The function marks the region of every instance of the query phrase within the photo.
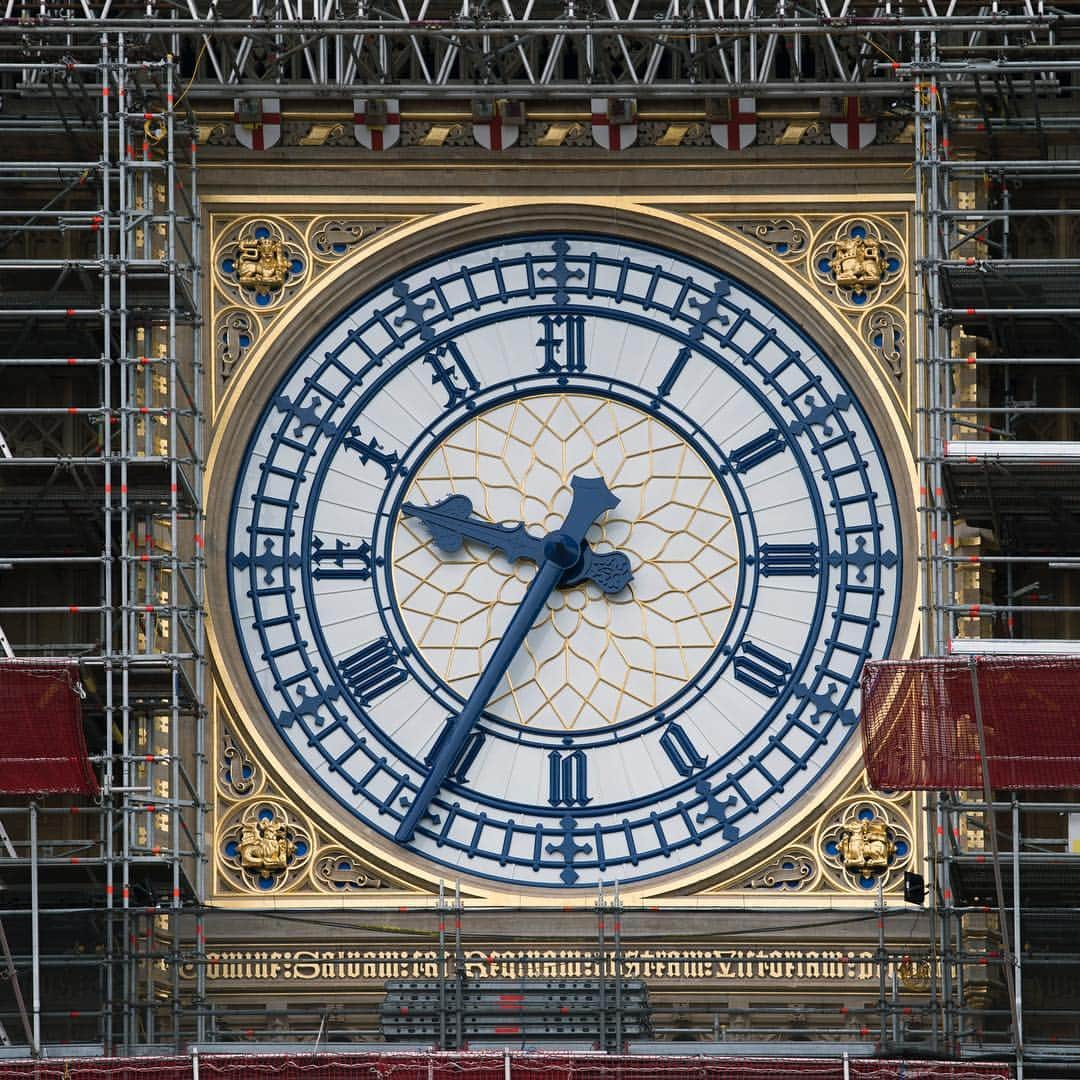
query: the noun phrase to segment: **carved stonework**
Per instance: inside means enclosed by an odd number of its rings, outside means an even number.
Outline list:
[[[868,313],[861,323],[862,338],[894,376],[899,377],[903,374],[903,363],[906,347],[905,322],[901,313],[892,307],[883,306]]]
[[[817,286],[846,307],[864,311],[894,295],[903,284],[906,272],[902,241],[882,220],[866,217],[844,219],[828,225],[817,234],[809,262],[810,273]]]
[[[481,149],[467,111],[461,111],[460,120],[401,120],[400,146],[434,148],[446,145]],[[648,147],[692,146],[705,156],[716,147],[704,115],[700,120],[671,120],[641,121],[637,145]],[[331,119],[289,120],[287,109],[281,125],[281,146],[358,147],[354,124],[336,122]],[[565,118],[554,120],[526,120],[521,126],[520,145],[544,147],[553,150],[561,146],[597,146],[590,125],[574,122],[567,113]],[[796,118],[789,119],[758,119],[755,140],[758,146],[791,145],[829,145],[832,140],[826,123]],[[202,122],[196,130],[199,145],[238,147],[237,125],[230,122]],[[878,119],[877,144],[911,144],[914,130],[905,119]],[[571,137],[551,138],[552,128],[576,128]],[[553,162],[558,162],[558,155],[552,155]]]
[[[258,817],[244,824],[239,841],[239,862],[244,869],[272,873],[284,871],[298,851],[298,842],[294,839],[296,831],[290,830],[285,821],[269,817]]]
[[[237,281],[242,288],[251,289],[257,292],[276,291],[285,284],[293,264],[287,254],[286,246],[281,240],[266,236],[244,238],[238,245],[235,260]]]
[[[865,773],[861,773],[842,789],[817,822],[791,837],[785,845],[737,878],[720,879],[703,891],[710,893],[727,893],[752,890],[756,899],[793,897],[862,896],[875,893],[880,879],[887,894],[902,895],[904,870],[911,868],[915,861],[918,831],[915,824],[919,796],[908,793],[876,793],[867,788]]]
[[[385,223],[356,222],[341,218],[323,218],[313,223],[308,230],[312,254],[317,258],[330,261],[336,260],[347,254],[362,241],[369,238],[385,227]]]
[[[776,259],[789,272],[812,284],[856,331],[872,357],[899,382],[904,379],[909,336],[904,289],[909,269],[904,218],[898,215],[867,215],[859,217],[840,217],[808,213],[800,215],[769,216],[750,214],[707,214],[701,216],[711,224],[730,229]]]
[[[258,770],[251,759],[236,741],[230,730],[224,729],[222,735],[220,781],[229,794],[235,797],[242,797],[250,795],[255,791],[258,780]]]
[[[824,818],[818,832],[817,849],[821,854],[824,869],[847,890],[857,892],[875,891],[880,883],[888,887],[896,887],[902,879],[903,871],[911,867],[914,851],[913,826],[908,815],[895,803],[879,797],[866,796],[845,799]]]
[[[223,391],[274,320],[290,312],[293,304],[320,275],[380,233],[408,219],[379,214],[338,214],[260,215],[213,214],[211,218],[212,267],[211,282],[211,319],[215,376]]]
[[[931,981],[931,966],[928,960],[904,956],[897,968],[897,975],[904,990],[914,993],[925,993],[930,989]]]
[[[219,698],[216,705],[217,729],[215,756],[215,840],[217,893],[256,895],[288,893],[292,896],[344,895],[379,889],[388,894],[417,891],[376,870],[370,862],[313,823],[298,803],[275,785],[259,757],[245,741],[233,720],[226,717]]]
[[[281,891],[305,868],[311,857],[311,826],[283,801],[263,797],[239,804],[226,819],[217,844],[223,867],[237,881],[253,891]]]
[[[874,238],[849,236],[837,239],[832,256],[828,262],[829,269],[838,286],[844,289],[865,290],[878,288],[886,271],[886,262],[882,255],[880,242]]]
[[[767,889],[782,892],[793,892],[805,890],[812,884],[818,873],[817,862],[809,851],[801,849],[791,849],[784,852],[771,863],[757,871],[746,883],[746,887],[754,889]]]
[[[798,258],[804,254],[811,235],[811,229],[803,219],[790,217],[758,220],[749,220],[737,223],[735,227],[743,234],[751,237],[774,254],[786,260],[792,260]]]
[[[236,305],[259,310],[279,306],[293,292],[307,281],[309,265],[302,235],[288,221],[268,217],[243,220],[224,233],[216,243],[213,263],[216,289]]]
[[[342,850],[335,850],[322,855],[316,862],[312,875],[315,882],[330,892],[349,892],[362,889],[385,888],[385,882],[358,864],[353,856]]]
[[[897,848],[884,818],[871,818],[866,820],[855,820],[840,832],[837,846],[845,871],[858,876],[871,876],[880,874],[887,869],[890,860],[895,857]]]

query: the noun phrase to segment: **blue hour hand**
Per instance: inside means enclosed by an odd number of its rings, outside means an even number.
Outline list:
[[[499,525],[473,516],[473,504],[466,495],[454,494],[432,506],[424,506],[408,503],[402,505],[402,514],[421,520],[426,525],[437,547],[444,552],[453,553],[460,549],[466,539],[476,541],[503,553],[512,562],[524,557],[538,563],[543,559],[543,540],[528,533],[523,523],[512,526]]]
[[[402,506],[403,515],[417,518],[426,525],[437,547],[448,554],[459,550],[466,539],[481,543],[504,554],[510,562],[525,558],[539,565],[544,559],[544,538],[537,537],[528,532],[522,522],[511,526],[497,524],[473,516],[473,504],[467,496],[455,493],[431,507],[407,503]],[[623,552],[594,553],[582,540],[579,560],[560,577],[559,585],[568,586],[591,580],[606,593],[618,593],[632,580],[631,564]]]

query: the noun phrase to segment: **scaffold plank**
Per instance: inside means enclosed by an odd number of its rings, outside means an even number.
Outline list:
[[[1049,639],[981,638],[983,639],[955,639],[948,643],[948,650],[951,655],[964,656],[992,655],[997,656],[1080,656],[1080,640],[1066,639],[1059,640]]]
[[[960,461],[964,462],[985,461],[1056,464],[1080,461],[1080,442],[1063,441],[977,440],[950,440],[943,443],[944,458],[948,461]]]

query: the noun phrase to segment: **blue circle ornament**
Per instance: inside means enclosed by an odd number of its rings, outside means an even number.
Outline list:
[[[229,596],[241,653],[276,735],[314,783],[361,823],[438,874],[472,875],[507,887],[572,888],[643,881],[733,854],[807,793],[855,731],[861,666],[890,652],[901,594],[901,524],[888,464],[866,414],[842,375],[795,321],[736,279],[672,251],[600,235],[543,232],[454,250],[383,283],[310,338],[262,411],[237,474],[229,530]]]

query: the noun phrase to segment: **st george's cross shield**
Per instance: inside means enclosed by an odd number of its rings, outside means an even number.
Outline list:
[[[616,151],[626,149],[635,142],[638,134],[636,100],[631,98],[592,98],[591,103],[591,134],[596,143],[606,149]]]
[[[524,122],[524,103],[502,100],[478,100],[473,102],[473,135],[477,143],[489,150],[500,151],[513,146],[518,140],[521,126]]]
[[[756,139],[757,127],[756,102],[754,98],[747,97],[711,99],[708,103],[708,116],[711,136],[716,144],[727,150],[743,150]]]
[[[354,99],[354,134],[358,143],[368,149],[378,151],[389,149],[397,143],[400,137],[401,120],[398,99]]]
[[[234,129],[236,137],[241,144],[247,148],[259,151],[270,149],[278,143],[281,137],[281,123],[280,98],[236,98],[234,102]]]
[[[864,102],[858,97],[851,96],[840,99],[830,99],[827,105],[827,114],[830,118],[830,135],[836,144],[848,150],[860,150],[871,144],[875,138],[877,125],[875,118],[867,112]]]

